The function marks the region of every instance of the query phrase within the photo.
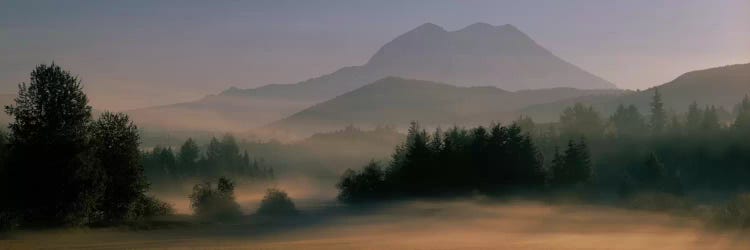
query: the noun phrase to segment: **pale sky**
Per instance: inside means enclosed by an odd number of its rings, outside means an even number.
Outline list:
[[[28,74],[36,64],[54,61],[81,77],[94,107],[118,110],[192,100],[221,91],[231,86],[246,88],[273,83],[292,83],[332,72],[343,66],[361,65],[381,46],[399,35],[425,22],[431,22],[454,31],[477,21],[495,25],[513,24],[557,55],[626,89],[645,88],[666,82],[687,71],[723,65],[750,62],[750,0],[663,0],[491,1],[443,1],[435,0],[413,1],[279,1],[168,1],[146,0],[114,1],[64,1],[0,0],[0,92],[15,92],[17,83],[28,80]]]

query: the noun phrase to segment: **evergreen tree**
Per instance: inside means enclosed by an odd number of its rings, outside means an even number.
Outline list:
[[[4,190],[14,190],[8,194],[13,209],[20,213],[27,223],[82,224],[93,218],[97,201],[101,196],[103,173],[87,162],[89,143],[87,133],[91,118],[91,110],[78,78],[54,64],[48,65],[39,65],[32,72],[29,84],[23,83],[19,85],[19,91],[14,104],[6,107],[6,112],[14,118],[9,127],[11,133],[10,137],[11,157],[8,167]]]
[[[609,120],[615,125],[617,135],[621,137],[626,137],[635,136],[641,134],[646,125],[643,117],[638,110],[634,105],[630,105],[626,107],[622,105],[619,105],[616,111]]]
[[[658,90],[658,88],[654,88],[654,95],[650,104],[651,110],[650,124],[653,133],[656,134],[662,133],[667,123],[667,115],[665,110],[663,106],[664,106],[661,95]]]
[[[192,138],[188,138],[182,145],[177,155],[177,164],[179,167],[179,172],[184,176],[194,176],[199,174],[199,171],[197,163],[200,157],[200,150],[196,142]]]
[[[686,119],[686,128],[690,133],[694,133],[698,132],[701,128],[703,120],[703,113],[696,102],[692,102],[689,107]]]
[[[573,107],[569,107],[564,110],[560,117],[560,127],[562,135],[569,138],[583,136],[589,138],[595,138],[601,136],[604,131],[604,127],[600,117],[599,113],[590,106],[585,106],[580,103],[576,103]]]
[[[720,127],[722,125],[720,125],[718,116],[716,108],[714,106],[710,106],[705,108],[704,115],[701,126],[701,129],[705,132],[717,131]]]
[[[554,150],[554,154],[549,171],[550,172],[549,181],[552,186],[563,186],[566,182],[565,178],[568,174],[566,172],[564,156],[560,152],[558,147],[556,146]]]
[[[665,192],[675,194],[682,194],[682,187],[679,179],[676,175],[669,173],[665,166],[657,156],[654,153],[650,153],[642,166],[630,169],[628,177],[634,182],[630,188],[633,189],[638,189],[642,191],[650,191]]]
[[[528,116],[522,116],[518,116],[520,117],[512,123],[517,126],[518,126],[521,130],[530,135],[534,134],[536,129],[536,125],[532,118]]]
[[[738,130],[745,132],[750,132],[750,100],[746,94],[741,102],[741,103],[737,105],[736,112],[736,118],[734,122],[733,127]]]
[[[574,143],[571,139],[568,143],[567,148],[562,156],[556,153],[556,159],[553,160],[553,184],[560,186],[570,186],[589,182],[592,174],[592,165],[588,148],[582,138],[578,143]]]

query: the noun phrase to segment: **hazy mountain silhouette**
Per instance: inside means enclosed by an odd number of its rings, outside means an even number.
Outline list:
[[[654,93],[654,88],[658,88],[661,94],[666,108],[677,112],[685,112],[690,104],[695,101],[699,106],[710,105],[720,106],[729,111],[746,95],[750,94],[750,63],[697,70],[686,73],[667,83],[641,91],[636,91],[620,96],[578,97],[551,103],[531,106],[520,111],[542,121],[554,121],[558,119],[561,111],[566,107],[578,102],[592,105],[599,110],[608,114],[613,112],[619,104],[630,105],[635,105],[642,113],[647,114],[649,109],[649,103]]]
[[[249,128],[277,120],[311,105],[350,91],[387,76],[394,76],[443,82],[460,86],[492,86],[509,90],[566,87],[585,89],[616,88],[612,84],[561,59],[536,43],[530,37],[511,25],[494,26],[482,23],[477,23],[456,31],[447,31],[436,25],[427,23],[399,36],[379,49],[365,65],[345,67],[332,73],[293,84],[273,84],[251,89],[230,88],[218,95],[210,96],[198,101],[131,111],[134,118],[143,124],[170,127],[174,126],[191,128],[226,129]],[[216,121],[216,124],[196,124],[181,120],[181,116],[188,116],[188,120],[199,117],[206,121]]]
[[[270,125],[268,127],[298,133],[308,134],[317,131],[331,131],[350,124],[356,126],[370,127],[380,125],[406,126],[410,121],[417,120],[422,124],[430,126],[443,125],[441,126],[486,124],[493,121],[507,121],[518,117],[517,110],[530,105],[566,99],[577,96],[611,94],[617,94],[623,92],[619,90],[582,90],[570,88],[560,88],[511,92],[492,87],[459,87],[442,83],[393,77],[388,77],[327,101],[320,103]]]
[[[511,25],[494,26],[484,23],[475,23],[460,30],[449,32],[434,24],[426,23],[396,38],[379,49],[365,65],[343,68],[333,73],[294,84],[274,84],[251,89],[230,89],[221,94],[228,95],[243,95],[257,97],[308,99],[317,100],[329,98],[354,89],[384,77],[392,76],[444,82],[460,86],[493,86],[503,89],[511,90],[559,87],[570,87],[584,89],[615,88],[614,85],[575,66],[561,59],[539,45],[528,36]]]

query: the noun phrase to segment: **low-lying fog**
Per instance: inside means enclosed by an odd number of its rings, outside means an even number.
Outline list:
[[[298,178],[279,181],[275,186],[287,191],[301,210],[301,215],[284,219],[272,219],[249,215],[240,220],[225,224],[200,224],[185,216],[170,219],[174,224],[160,229],[137,231],[126,229],[80,229],[27,232],[21,232],[4,241],[2,248],[55,247],[120,249],[147,248],[172,249],[376,249],[654,249],[746,249],[749,244],[746,234],[729,231],[717,231],[706,228],[699,220],[669,214],[627,210],[608,207],[577,205],[553,205],[528,200],[506,201],[494,201],[479,197],[456,200],[423,200],[382,204],[375,207],[345,207],[333,202],[336,190],[321,187],[318,183]],[[238,186],[237,197],[247,214],[252,214],[263,195],[263,188]],[[186,196],[162,197],[173,203],[180,214],[190,212]]]

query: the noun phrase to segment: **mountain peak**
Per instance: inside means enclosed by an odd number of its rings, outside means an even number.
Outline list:
[[[495,29],[496,27],[490,24],[481,22],[476,22],[478,23],[474,23],[458,31],[474,31],[472,30],[481,31],[486,31]]]
[[[409,32],[406,33],[410,33],[415,31],[432,32],[446,32],[446,30],[440,26],[437,25],[433,23],[427,22],[415,28]]]

